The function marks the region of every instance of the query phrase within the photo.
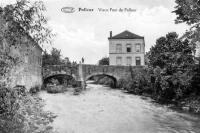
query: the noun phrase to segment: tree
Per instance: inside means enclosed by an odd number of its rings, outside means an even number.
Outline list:
[[[192,48],[188,40],[185,40],[183,41],[179,39],[177,33],[173,32],[169,33],[164,37],[161,37],[156,41],[156,45],[151,47],[148,58],[149,58],[149,64],[154,67],[158,66],[162,68],[166,68],[168,70],[172,72],[178,68],[183,68],[183,69],[188,67],[194,63],[192,53]]]
[[[109,58],[107,57],[103,57],[103,58],[99,60],[98,64],[101,65],[109,65]]]
[[[52,48],[50,52],[50,54],[45,50],[43,53],[42,57],[43,61],[41,62],[43,62],[43,66],[50,65],[67,65],[73,67],[74,67],[78,64],[74,61],[69,61],[71,60],[67,57],[63,58],[65,59],[61,58],[62,54],[61,56],[61,50],[60,50],[56,48]]]
[[[177,16],[177,17],[175,22],[178,23],[184,23],[184,22],[191,26],[190,30],[186,32],[183,38],[187,38],[190,39],[191,43],[194,47],[200,48],[200,37],[199,39],[200,33],[200,0],[176,0],[177,5],[175,8],[174,14],[175,12]],[[198,57],[198,65],[197,68],[193,68],[193,72],[195,72],[191,83],[193,88],[196,90],[196,93],[200,94],[199,88],[200,84],[197,83],[199,83],[200,75],[200,61]],[[199,58],[199,55],[197,55],[198,56]],[[196,46],[197,45],[199,46]]]
[[[193,47],[196,47],[197,44],[195,43],[200,42],[200,37],[199,39],[200,33],[200,0],[177,0],[175,1],[177,5],[174,10],[173,13],[174,13],[178,16],[177,17],[175,21],[175,23],[188,23],[186,24],[191,25],[191,27],[189,31],[186,31],[185,35],[181,38],[186,38],[190,40]]]
[[[174,21],[177,23],[181,23],[185,22],[190,25],[192,24],[199,23],[200,19],[200,0],[177,0],[175,1],[177,5],[178,6],[176,6],[174,11],[173,11],[177,16],[176,20]]]
[[[61,50],[55,48],[52,48],[51,52],[50,50],[50,54],[47,54],[49,53],[45,50],[43,54],[43,66],[48,65],[59,65],[64,64],[61,58]]]
[[[52,65],[56,65],[61,64],[61,50],[55,49],[57,48],[52,48],[51,53],[51,63]]]
[[[63,58],[65,59],[61,59],[61,63],[65,65],[70,66],[72,65],[72,63],[68,57]]]
[[[48,27],[47,24],[47,20],[43,14],[46,9],[42,1],[37,1],[33,2],[33,3],[28,0],[16,0],[18,1],[14,4],[11,4],[4,7],[0,7],[0,13],[8,24],[9,22],[10,24],[4,35],[5,35],[5,37],[9,38],[11,42],[11,44],[15,43],[16,40],[18,40],[17,37],[26,34],[30,35],[35,42],[41,45],[44,43],[50,43],[51,41],[51,37],[55,36],[54,35]]]
[[[42,66],[49,65],[50,60],[51,56],[52,55],[48,54],[49,53],[45,50],[43,53],[42,58]]]

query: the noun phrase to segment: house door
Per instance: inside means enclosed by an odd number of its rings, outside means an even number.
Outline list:
[[[140,57],[136,57],[136,66],[140,66],[141,64],[141,58]]]

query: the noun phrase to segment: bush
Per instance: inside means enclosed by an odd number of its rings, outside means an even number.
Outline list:
[[[19,94],[18,96],[18,91],[9,88],[1,87],[0,90],[0,127],[1,131],[6,133],[19,132],[22,130],[23,126],[23,121],[24,119],[22,113],[21,115],[19,111],[20,105],[20,100],[21,98]]]
[[[47,90],[48,93],[63,93],[65,90],[63,86],[57,86],[51,85],[53,86],[47,86],[46,90]]]
[[[118,80],[117,84],[117,88],[124,88],[125,84],[126,84],[126,80],[121,78],[121,79]]]
[[[34,94],[38,92],[39,92],[41,87],[37,86],[30,88],[29,92],[32,94]]]
[[[185,97],[192,93],[191,83],[192,73],[191,75],[190,71],[183,71],[185,72],[179,71],[175,72],[172,74],[168,74],[167,71],[163,70],[158,73],[154,74],[155,80],[155,84],[152,85],[154,89],[154,94],[157,100],[164,102],[167,102],[177,100]]]
[[[191,85],[197,95],[200,95],[200,81],[199,83],[200,79],[200,64],[199,64],[195,66],[193,71],[194,73],[194,75],[191,80]]]
[[[95,83],[109,86],[112,88],[115,88],[116,86],[114,81],[108,77],[105,77],[101,78]]]
[[[48,132],[50,133],[52,131],[52,127],[49,126],[49,123],[53,121],[54,116],[50,113],[44,112],[42,109],[41,100],[36,96],[32,95],[32,96],[26,91],[25,87],[21,86],[15,86],[17,87],[13,88],[0,87],[0,132],[5,133],[19,133],[44,132]]]
[[[152,93],[152,90],[150,86],[150,82],[147,74],[145,73],[146,74],[140,73],[136,74],[132,75],[133,76],[125,79],[119,79],[117,85],[118,88],[122,88],[126,90],[131,93],[137,94],[148,93]]]
[[[123,88],[129,92],[131,93],[135,93],[136,92],[135,88],[136,90],[136,82],[132,81],[133,80],[128,80],[126,84],[125,83]]]
[[[80,87],[76,87],[74,90],[73,95],[78,95],[82,92],[82,88]]]
[[[81,87],[81,82],[77,81],[73,79],[72,78],[71,83],[72,87],[74,88],[78,87]]]

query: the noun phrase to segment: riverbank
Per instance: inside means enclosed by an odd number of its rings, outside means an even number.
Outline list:
[[[25,88],[21,87],[17,87],[19,88],[11,88],[13,89],[5,88],[1,88],[0,91],[0,106],[1,104],[0,113],[0,133],[36,133],[40,132],[45,133],[54,133],[54,129],[52,128],[51,124],[56,116],[50,112],[48,111],[44,111],[43,109],[44,105],[44,101],[38,96],[38,94],[27,92],[26,92]]]
[[[56,133],[56,132],[51,125],[51,124],[57,116],[53,114],[54,113],[48,111],[44,111],[45,102],[44,101],[38,94],[30,95],[29,93],[27,96],[28,98],[26,102],[25,102],[23,106],[24,108],[24,113],[26,113],[26,117],[25,126],[27,123],[27,127],[25,128],[29,129],[25,132],[35,133],[39,132],[48,133]]]
[[[138,95],[152,98],[155,102],[163,105],[167,105],[174,109],[179,110],[186,111],[184,112],[189,112],[200,115],[200,96],[194,95],[192,95],[192,94],[183,98],[179,99],[165,100],[167,99],[158,98],[158,95],[153,94],[153,89],[148,88],[147,92],[146,90],[143,92],[137,91],[138,93],[135,92],[135,89],[131,89],[130,87],[132,86],[127,86],[129,87],[128,89],[124,88],[118,88],[116,89],[123,90],[123,92],[135,95]],[[110,79],[106,77],[100,79],[96,78],[99,79],[90,83],[97,84],[106,85],[111,87],[112,89],[113,83],[114,82]],[[129,83],[127,81],[126,85],[131,83]],[[120,86],[125,86],[123,85],[117,85]]]
[[[190,112],[200,115],[200,96],[193,96],[195,97],[190,96],[190,97],[183,99],[182,98],[179,102],[178,100],[176,105],[175,103],[175,107],[179,109],[183,110],[187,112]]]
[[[171,108],[173,109],[180,110],[180,111],[193,113],[199,115],[200,115],[200,96],[188,96],[188,97],[177,100],[165,101],[164,102],[159,100],[158,98],[151,94],[145,93],[139,94],[141,95],[137,94],[130,93],[130,94],[142,96],[148,97],[154,100],[154,102],[158,103],[162,105],[166,105]],[[127,93],[129,93],[128,91]]]
[[[171,108],[174,109],[179,110],[185,112],[189,112],[195,114],[200,115],[200,96],[194,96],[196,95],[192,96],[193,95],[177,100],[168,101],[164,101],[164,102],[159,100],[158,98],[153,95],[145,93],[142,93],[141,96],[143,96],[148,97],[152,99],[157,103],[162,105],[166,105]]]

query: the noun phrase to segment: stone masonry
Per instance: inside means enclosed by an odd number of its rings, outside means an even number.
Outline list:
[[[1,55],[5,54],[5,50],[7,54],[7,55],[16,59],[17,59],[17,63],[16,64],[12,66],[9,78],[11,82],[7,83],[8,85],[9,83],[9,87],[14,87],[19,85],[21,86],[25,86],[28,90],[33,87],[41,87],[42,85],[42,48],[35,42],[33,40],[28,34],[24,34],[19,38],[18,43],[16,41],[15,45],[11,45],[8,40],[5,39],[7,38],[4,38],[3,34],[6,30],[9,25],[9,23],[4,20],[2,16],[0,16],[0,42],[0,49],[1,47],[0,53]]]
[[[124,79],[131,76],[131,71],[134,73],[144,72],[144,67],[142,66],[110,66],[98,65],[94,65],[80,64],[76,66],[78,67],[73,68],[63,65],[59,66],[57,65],[51,66],[47,66],[44,68],[43,69],[43,79],[45,79],[49,77],[50,76],[54,76],[62,74],[65,75],[69,75],[73,77],[76,81],[79,81],[83,83],[82,85],[86,84],[85,83],[85,81],[89,80],[92,76],[100,75],[104,75],[109,77],[113,79],[115,82],[116,84],[119,80],[120,79]]]

